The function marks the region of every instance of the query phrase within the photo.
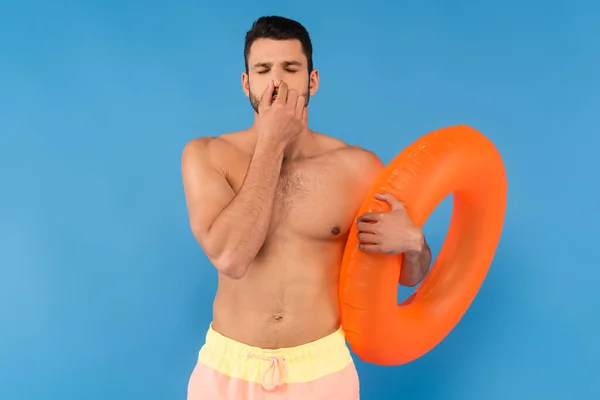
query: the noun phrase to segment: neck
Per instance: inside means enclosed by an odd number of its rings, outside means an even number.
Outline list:
[[[314,138],[314,133],[306,126],[294,141],[289,143],[286,147],[284,151],[284,162],[287,162],[306,157],[311,154],[311,149]],[[255,131],[255,124],[253,123],[249,130],[251,131]],[[258,114],[254,113],[255,121]]]
[[[284,162],[288,161],[292,161],[297,159],[306,157],[310,154],[311,148],[310,144],[311,144],[313,139],[313,135],[311,131],[306,126],[303,130],[294,141],[289,143],[286,147],[284,151]]]

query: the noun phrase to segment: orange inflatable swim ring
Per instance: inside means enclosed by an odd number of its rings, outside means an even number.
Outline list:
[[[415,360],[439,344],[461,319],[476,295],[490,267],[501,235],[506,207],[507,189],[506,174],[501,156],[491,141],[474,129],[464,125],[440,129],[425,135],[402,151],[382,172],[372,186],[358,213],[388,211],[389,205],[373,198],[376,192],[390,193],[404,204],[409,215],[416,225],[422,227],[428,217],[448,195],[453,194],[453,209],[448,233],[437,258],[419,288],[404,303],[398,304],[397,298],[402,256],[362,252],[355,247],[358,242],[356,225],[351,229],[343,257],[340,279],[340,299],[342,324],[350,347],[362,361],[383,365],[398,365]]]

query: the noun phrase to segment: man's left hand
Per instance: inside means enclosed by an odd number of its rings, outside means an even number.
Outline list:
[[[376,194],[375,198],[389,204],[392,209],[388,212],[371,212],[361,215],[357,220],[358,236],[359,242],[357,246],[359,250],[367,252],[374,252],[388,254],[398,254],[408,252],[418,252],[422,250],[424,243],[424,238],[422,230],[413,223],[407,213],[403,204],[390,194]]]

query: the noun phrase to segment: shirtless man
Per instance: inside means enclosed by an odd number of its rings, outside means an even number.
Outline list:
[[[312,45],[308,34],[300,23],[280,17],[264,17],[257,20],[247,34],[245,48],[246,70],[242,75],[242,86],[254,110],[254,123],[248,129],[219,136],[193,139],[185,147],[182,157],[182,173],[191,229],[199,244],[218,272],[218,288],[213,307],[213,318],[188,385],[188,400],[248,399],[359,400],[359,381],[340,323],[338,297],[339,270],[347,236],[352,224],[358,223],[361,250],[403,254],[404,264],[399,282],[412,287],[422,280],[430,265],[431,255],[421,230],[411,222],[400,202],[387,194],[378,198],[393,205],[392,211],[380,214],[365,214],[355,221],[355,215],[369,187],[385,165],[373,153],[308,129],[308,99],[318,90],[319,76],[312,62]]]

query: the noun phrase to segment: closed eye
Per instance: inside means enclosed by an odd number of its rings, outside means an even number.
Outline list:
[[[271,71],[269,70],[261,70],[256,72],[260,75],[261,75],[265,74]],[[297,73],[298,71],[299,70],[288,69],[284,70],[288,73]]]

